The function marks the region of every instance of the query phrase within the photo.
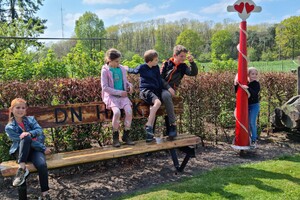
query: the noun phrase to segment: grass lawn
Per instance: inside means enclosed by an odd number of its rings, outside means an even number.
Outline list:
[[[283,60],[279,61],[258,61],[250,62],[248,65],[248,67],[253,66],[257,68],[260,72],[291,72],[291,70],[298,69],[296,68],[300,65],[298,63],[293,61],[294,60]],[[205,71],[209,71],[209,66],[210,68],[211,63],[201,63],[201,66],[205,66]]]
[[[191,178],[185,178],[178,182],[170,184],[166,184],[155,187],[148,190],[143,190],[129,196],[123,196],[119,199],[148,199],[152,200],[169,199],[178,199],[182,200],[187,199],[238,199],[265,200],[269,199],[296,200],[300,200],[300,154],[290,157],[283,157],[279,159],[250,164],[241,165],[224,168],[217,168],[205,173],[195,175]]]

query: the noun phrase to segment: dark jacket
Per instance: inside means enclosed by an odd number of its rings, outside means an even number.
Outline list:
[[[259,103],[259,97],[260,87],[260,83],[257,81],[253,81],[249,83],[248,86],[248,90],[250,93],[250,97],[248,99],[248,103],[249,105],[257,103]]]
[[[128,73],[136,74],[140,74],[140,89],[141,91],[145,89],[152,90],[150,91],[161,93],[161,92],[163,88],[163,84],[162,79],[160,74],[160,70],[158,65],[151,68],[145,63],[144,63],[135,68],[136,69],[130,68],[128,69]]]
[[[189,63],[191,64],[191,68],[185,63],[180,63],[180,64],[176,66],[173,60],[173,58],[171,58],[162,64],[161,75],[163,79],[163,83],[165,88],[169,89],[171,87],[174,89],[176,89],[179,85],[184,75],[192,76],[196,76],[198,74],[198,70],[197,66],[195,62]]]
[[[248,105],[259,103],[259,97],[260,87],[260,83],[257,81],[255,80],[247,84],[248,88],[249,89],[247,89],[250,94],[250,96],[248,98]],[[237,92],[239,86],[237,85],[235,85],[235,92]]]

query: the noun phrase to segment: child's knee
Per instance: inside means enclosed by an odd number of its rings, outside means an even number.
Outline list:
[[[127,109],[129,110],[125,110],[125,115],[128,116],[132,116],[132,109]]]
[[[121,110],[120,109],[117,109],[113,110],[113,116],[116,118],[120,118],[121,114]]]
[[[29,136],[25,136],[21,141],[23,141],[25,143],[31,143],[32,139],[31,136],[27,135]]]
[[[169,91],[165,91],[163,92],[162,93],[162,98],[171,98],[172,96],[170,92]]]
[[[159,106],[157,107],[161,106],[161,101],[158,99],[157,98],[154,102],[154,106]]]

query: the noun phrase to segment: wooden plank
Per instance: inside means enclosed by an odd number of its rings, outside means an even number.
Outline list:
[[[200,137],[193,135],[179,135],[176,140],[172,141],[168,141],[164,137],[161,143],[156,143],[154,142],[149,144],[144,141],[138,141],[135,146],[123,145],[119,148],[116,148],[111,146],[102,148],[94,148],[88,149],[69,152],[61,153],[54,154],[47,157],[47,165],[49,169],[51,169],[68,166],[80,164],[97,161],[128,156],[157,151],[187,146],[199,144],[200,142]],[[2,176],[14,176],[18,168],[18,164],[14,161],[8,161],[0,164],[0,168]],[[35,167],[30,163],[26,165],[28,169],[32,172],[36,171]]]
[[[102,102],[93,102],[89,103],[72,104],[42,107],[29,107],[26,114],[35,116],[41,127],[45,128],[66,126],[73,125],[87,124],[96,123],[107,121],[111,121],[112,117],[112,112],[105,109],[105,104]],[[149,105],[143,101],[139,99],[132,100],[133,106],[133,119],[145,118],[149,116]],[[8,109],[2,109],[0,112],[0,133],[4,133],[4,128],[8,121]],[[174,103],[175,113],[179,114],[183,112],[183,102],[181,97],[174,97]],[[157,116],[165,115],[165,109],[163,105],[157,112]]]

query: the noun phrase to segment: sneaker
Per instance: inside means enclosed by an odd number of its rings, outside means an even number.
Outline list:
[[[150,142],[154,141],[154,137],[153,128],[150,126],[146,126],[145,131],[146,129],[146,142]]]
[[[177,131],[176,125],[170,125],[169,128],[168,135],[170,140],[176,139],[174,138],[177,136],[177,132],[176,129]]]
[[[250,146],[253,148],[255,148],[257,144],[257,142],[256,141],[252,141]]]
[[[27,168],[23,169],[24,168],[19,168],[13,181],[13,186],[17,187],[18,186],[22,185],[25,182],[26,178],[29,174],[29,170]]]
[[[37,199],[40,200],[51,200],[51,198],[49,194],[44,195],[46,196],[41,196]]]

